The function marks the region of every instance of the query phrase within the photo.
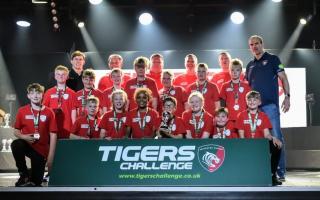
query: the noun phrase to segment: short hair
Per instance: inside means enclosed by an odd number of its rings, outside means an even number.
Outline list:
[[[168,101],[173,103],[175,107],[177,106],[177,102],[176,98],[171,96],[167,96],[163,101],[163,107],[167,101],[168,103]]]
[[[199,63],[197,66],[197,71],[199,67],[200,68],[205,68],[207,72],[209,69],[209,68],[207,64],[205,63]]]
[[[59,66],[56,66],[54,71],[56,72],[57,71],[65,71],[68,75],[69,73],[69,69],[66,67],[62,65],[57,65]]]
[[[155,53],[150,56],[150,61],[155,57],[159,57],[163,62],[164,60],[163,56],[159,53]]]
[[[118,73],[122,74],[122,70],[119,68],[113,68],[110,73],[110,75],[115,74],[113,73]]]
[[[227,115],[228,117],[229,113],[229,112],[227,108],[225,107],[219,107],[221,108],[217,108],[215,111],[215,116],[220,115],[218,114],[223,113]]]
[[[165,74],[169,75],[171,79],[174,79],[174,73],[170,70],[164,70],[162,73],[161,79],[162,78],[163,78],[164,73]]]
[[[261,96],[259,92],[254,90],[249,91],[246,95],[246,98],[247,100],[253,98],[261,100]]]
[[[119,58],[122,62],[123,60],[123,59],[121,55],[117,54],[112,54],[110,55],[109,55],[108,59],[108,63],[110,63],[110,61],[114,58]]]
[[[196,55],[194,54],[187,54],[185,58],[185,64],[190,56],[191,57],[192,57],[196,65],[198,63],[198,59]]]
[[[220,53],[219,54],[218,58],[220,61],[221,56],[224,55],[228,57],[229,59],[230,60],[231,60],[231,56],[229,52],[225,51],[224,51]]]
[[[203,93],[198,92],[200,91],[195,91],[191,93],[188,98],[188,103],[189,103],[191,98],[195,96],[199,97],[204,104],[204,98],[202,94]]]
[[[149,66],[149,62],[148,58],[141,56],[140,56],[136,58],[133,63],[134,67],[139,67],[144,66],[146,68],[150,67]]]
[[[243,63],[240,59],[236,58],[234,59],[232,59],[230,63],[230,69],[239,68],[242,70],[243,66]]]
[[[147,95],[148,99],[149,102],[152,98],[152,91],[150,89],[146,88],[137,88],[134,93],[134,99],[136,100],[138,96],[140,93],[145,93],[143,94]]]
[[[99,105],[100,101],[99,100],[96,96],[92,95],[90,95],[87,99],[86,105],[88,105],[90,103],[94,103],[98,105]]]
[[[74,57],[81,56],[82,56],[84,60],[86,58],[85,54],[82,52],[78,50],[77,50],[75,51],[71,54],[71,61]]]
[[[249,41],[253,39],[257,39],[262,45],[263,43],[263,38],[261,36],[257,35],[252,35],[251,37],[250,35]]]
[[[40,93],[44,93],[45,89],[46,88],[38,83],[32,83],[28,85],[27,88],[27,92],[30,93],[31,91],[35,91]]]
[[[91,79],[95,79],[96,77],[94,70],[91,68],[89,68],[85,70],[84,69],[82,77],[85,78],[85,77],[89,77]]]

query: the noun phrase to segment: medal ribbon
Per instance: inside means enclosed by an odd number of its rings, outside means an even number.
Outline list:
[[[90,120],[88,115],[87,117],[88,128],[87,135],[90,139],[92,136],[92,127],[90,125]],[[93,129],[94,131],[97,125],[97,117],[96,118],[95,116]]]
[[[40,108],[40,109],[36,116],[35,117],[34,112],[31,105],[31,111],[33,116],[33,120],[35,132],[39,132],[39,124],[40,114],[42,107],[41,105]]]
[[[139,119],[138,123],[139,121],[139,126],[141,130],[145,130],[144,129],[146,125],[146,117],[148,113],[148,107],[145,115],[141,120],[141,117],[140,112],[138,109],[137,114],[137,118]]]
[[[114,124],[114,129],[116,130],[117,134],[120,129],[122,125],[122,120],[121,116],[118,120],[116,113],[116,111],[113,111],[114,121],[113,120]]]
[[[207,80],[206,80],[203,85],[203,87],[201,91],[200,90],[200,86],[199,82],[196,82],[197,91],[201,92],[201,94],[204,94],[206,89],[207,84]]]
[[[66,86],[65,85],[64,89],[60,90],[62,89],[58,89],[58,87],[56,87],[56,93],[58,97],[58,108],[61,108],[62,103],[62,99],[66,90]]]
[[[251,137],[254,138],[256,130],[258,118],[258,111],[257,111],[254,118],[254,121],[252,121],[252,118],[250,112],[248,112],[248,116],[249,120],[251,133]]]
[[[201,132],[201,127],[200,127],[203,121],[204,115],[203,109],[202,111],[201,109],[200,119],[199,117],[199,121],[197,124],[196,120],[195,115],[196,114],[192,113],[192,119],[194,123],[195,133],[197,134]]]

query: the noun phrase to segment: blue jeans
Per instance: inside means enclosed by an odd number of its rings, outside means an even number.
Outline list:
[[[269,104],[261,107],[261,110],[268,116],[273,128],[272,129],[272,135],[279,139],[283,144],[280,157],[277,173],[279,177],[285,177],[286,169],[285,150],[285,145],[283,136],[281,131],[280,120],[280,114],[279,107],[276,106],[276,104]]]

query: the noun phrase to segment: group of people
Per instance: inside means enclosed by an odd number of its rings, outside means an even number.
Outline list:
[[[249,47],[255,58],[247,66],[245,74],[242,72],[243,64],[240,59],[231,59],[229,52],[222,52],[219,56],[219,62],[223,70],[215,75],[209,80],[208,64],[199,62],[194,54],[188,54],[185,58],[186,73],[176,76],[169,70],[164,70],[164,60],[162,54],[152,54],[149,61],[146,57],[137,57],[134,61],[135,76],[132,77],[122,72],[122,57],[117,54],[110,55],[108,61],[111,72],[101,78],[97,88],[95,88],[95,73],[93,69],[83,69],[85,62],[85,54],[76,50],[71,57],[72,68],[70,72],[66,66],[58,65],[54,71],[55,85],[44,92],[44,87],[37,83],[30,84],[27,89],[30,104],[19,108],[14,127],[17,138],[12,144],[12,151],[20,176],[15,186],[40,186],[44,172],[46,163],[50,172],[55,150],[56,139],[84,139],[99,138],[108,140],[126,138],[185,138],[189,139],[214,138],[267,138],[270,142],[271,164],[273,185],[278,185],[282,183],[277,178],[285,179],[285,169],[283,139],[280,128],[278,90],[278,77],[282,82],[286,96],[282,106],[283,112],[289,111],[290,105],[290,92],[289,85],[283,66],[278,57],[264,51],[263,41],[260,36],[254,35],[249,38]],[[25,161],[25,155],[31,159],[32,167],[29,174]]]

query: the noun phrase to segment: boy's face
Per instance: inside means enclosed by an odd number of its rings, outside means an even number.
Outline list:
[[[122,110],[123,106],[124,108],[125,102],[125,101],[122,95],[120,94],[115,94],[113,98],[113,107],[114,105],[115,109],[120,110]]]
[[[189,71],[194,71],[195,69],[196,64],[195,63],[194,58],[191,56],[189,56],[186,61],[185,64],[186,69]]]
[[[233,66],[230,70],[231,79],[234,80],[236,80],[240,78],[241,70],[241,68],[239,67],[235,67]]]
[[[111,74],[111,79],[114,85],[121,85],[122,80],[121,73],[117,72],[115,72]]]
[[[228,120],[228,117],[226,113],[222,112],[218,114],[215,116],[215,118],[216,124],[221,127],[224,127],[226,124]]]
[[[146,66],[142,65],[143,66],[135,66],[135,71],[138,77],[144,77],[146,72]]]
[[[83,76],[82,81],[84,85],[84,88],[88,89],[92,89],[94,85],[95,79],[94,78],[86,77],[88,76],[84,77]]]
[[[136,102],[139,108],[146,108],[148,103],[148,97],[144,92],[140,92],[137,96],[136,98]]]
[[[122,68],[122,60],[118,57],[112,57],[110,60],[109,64],[109,68],[111,69],[116,68]]]
[[[78,70],[82,70],[83,68],[84,63],[85,65],[85,59],[81,56],[75,56],[71,61],[71,63],[73,67],[74,68]]]
[[[42,101],[43,93],[40,92],[35,90],[31,90],[27,95],[29,100],[30,100],[31,103],[36,104],[41,104]]]
[[[248,98],[247,100],[246,98],[247,105],[250,110],[254,110],[258,108],[258,107],[261,103],[261,100],[257,98]]]
[[[95,116],[97,114],[98,110],[99,107],[97,103],[89,101],[86,106],[87,112],[88,110],[88,115],[93,116]]]
[[[206,68],[202,67],[200,67],[197,69],[197,73],[198,81],[205,81],[207,78],[207,72]]]
[[[219,58],[219,63],[220,67],[224,70],[227,70],[229,67],[230,60],[228,56],[224,54],[221,54]]]
[[[193,112],[197,112],[201,110],[203,106],[203,102],[202,102],[201,98],[198,97],[198,96],[194,96],[190,98],[189,104],[191,108],[191,109]]]
[[[176,109],[176,108],[175,104],[171,101],[166,101],[164,104],[164,109],[163,109],[165,112],[174,113]]]
[[[170,77],[170,75],[166,73],[164,73],[162,77],[162,82],[163,86],[168,88],[172,86],[172,81],[173,83],[172,77]]]
[[[55,81],[56,79],[57,83],[62,83],[60,84],[66,83],[67,78],[68,80],[68,75],[66,71],[60,70],[56,70],[55,73]]]

